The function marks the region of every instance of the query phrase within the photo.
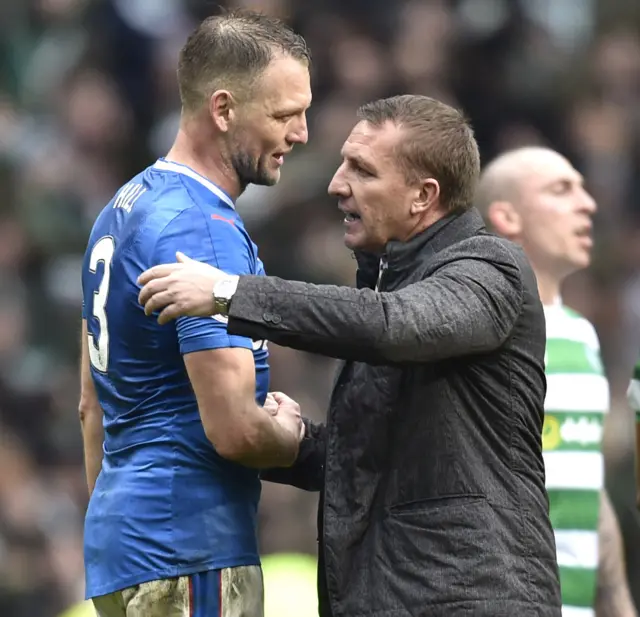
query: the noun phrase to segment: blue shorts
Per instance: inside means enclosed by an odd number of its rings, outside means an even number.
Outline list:
[[[213,570],[176,578],[151,581],[92,599],[99,617],[264,617],[264,601],[263,580],[261,567],[253,565]]]

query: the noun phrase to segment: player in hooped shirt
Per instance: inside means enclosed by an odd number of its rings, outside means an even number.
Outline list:
[[[183,110],[179,133],[169,154],[125,184],[98,217],[89,240],[82,271],[83,298],[82,389],[80,408],[90,498],[85,527],[86,596],[92,598],[100,617],[200,617],[232,615],[262,616],[262,582],[256,538],[256,513],[260,493],[259,468],[291,465],[296,456],[302,428],[298,404],[284,396],[268,396],[269,378],[266,344],[227,334],[224,318],[183,318],[162,327],[139,306],[137,276],[152,265],[174,260],[177,250],[234,274],[264,274],[262,265],[233,203],[248,183],[276,184],[285,153],[308,138],[305,113],[310,103],[309,56],[304,40],[273,18],[244,13],[208,18],[194,31],[181,52],[178,74]]]

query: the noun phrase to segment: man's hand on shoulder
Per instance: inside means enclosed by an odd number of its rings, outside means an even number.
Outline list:
[[[214,288],[216,283],[231,277],[222,271],[208,264],[193,260],[178,251],[176,256],[178,261],[172,264],[163,264],[155,266],[142,273],[138,279],[138,284],[143,286],[139,294],[139,301],[148,316],[159,310],[158,323],[164,324],[181,316],[210,316],[216,314]]]

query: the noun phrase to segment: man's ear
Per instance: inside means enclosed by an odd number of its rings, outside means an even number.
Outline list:
[[[411,215],[417,215],[422,214],[432,208],[439,203],[440,191],[440,187],[438,181],[433,178],[425,178],[420,184],[417,190],[414,198],[411,204]]]
[[[510,201],[494,201],[489,206],[487,212],[487,217],[489,224],[497,234],[510,239],[517,237],[522,233],[522,218]]]
[[[209,113],[214,123],[220,132],[227,132],[235,116],[235,111],[236,103],[232,94],[227,90],[216,90],[211,96],[209,104]]]

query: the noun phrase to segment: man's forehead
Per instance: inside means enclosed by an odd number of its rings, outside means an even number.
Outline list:
[[[310,72],[307,64],[297,59],[287,55],[278,55],[273,59],[260,78],[260,87],[265,101],[269,103],[276,103],[284,99],[291,99],[304,108],[309,108],[311,100]]]
[[[375,156],[379,158],[390,155],[392,150],[398,142],[399,134],[399,128],[391,122],[387,122],[381,125],[373,125],[365,121],[360,121],[352,130],[344,144],[342,150],[343,156],[347,156],[359,154],[366,156]]]
[[[581,174],[570,164],[568,160],[560,155],[553,153],[556,156],[549,156],[532,161],[528,168],[528,177],[536,182],[536,184],[545,186],[560,181],[580,181],[582,178]]]
[[[531,148],[515,152],[505,156],[495,171],[495,177],[512,182],[516,186],[523,188],[543,188],[552,183],[565,180],[572,181],[581,180],[581,176],[568,160],[560,154],[545,148]]]

